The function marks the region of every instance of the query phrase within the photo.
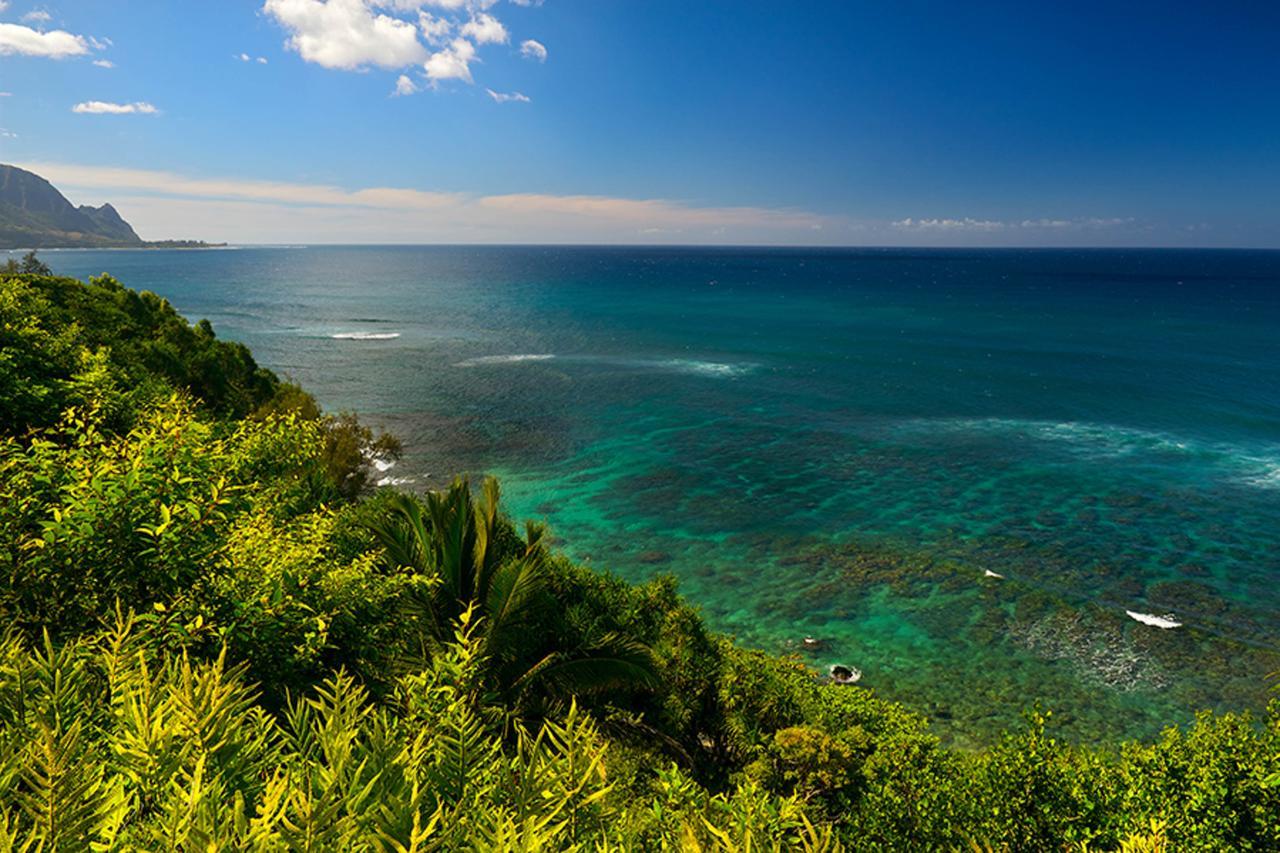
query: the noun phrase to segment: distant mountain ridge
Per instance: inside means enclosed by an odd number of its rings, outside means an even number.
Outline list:
[[[143,242],[133,229],[109,203],[97,208],[87,206],[74,206],[46,179],[29,171],[10,165],[0,165],[0,245],[6,248],[139,245]]]
[[[16,166],[0,164],[0,250],[21,248],[101,248],[162,246],[197,247],[208,245],[197,241],[161,241],[153,243],[142,240],[132,227],[110,203],[99,207],[75,206],[45,178]]]

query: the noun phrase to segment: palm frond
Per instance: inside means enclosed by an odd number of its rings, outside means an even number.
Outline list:
[[[410,495],[396,494],[389,499],[389,513],[384,517],[372,520],[366,525],[385,552],[385,561],[391,569],[409,568],[416,571],[426,573],[432,568],[426,546],[430,538],[419,502]]]
[[[598,694],[606,691],[632,689],[637,690],[650,688],[658,683],[658,678],[650,651],[645,646],[608,634],[594,647],[575,655],[554,652],[543,657],[516,680],[513,686],[520,692],[525,692],[537,685],[543,685],[562,697]]]
[[[544,566],[541,555],[535,553],[504,564],[494,573],[485,604],[488,622],[485,643],[485,652],[492,656],[500,655],[506,642],[512,639],[511,634],[525,622],[535,608],[545,584]]]

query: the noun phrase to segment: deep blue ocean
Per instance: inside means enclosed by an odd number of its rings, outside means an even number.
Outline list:
[[[932,715],[937,731],[958,743],[981,742],[1036,700],[1053,709],[1066,735],[1086,740],[1151,734],[1201,708],[1261,708],[1280,653],[1280,252],[1095,250],[994,251],[496,247],[312,247],[179,251],[46,252],[54,271],[79,277],[109,271],[129,287],[159,292],[191,319],[209,318],[220,336],[248,343],[260,362],[308,387],[328,410],[351,409],[404,440],[405,458],[383,474],[388,483],[416,489],[439,485],[458,472],[499,474],[513,515],[546,519],[571,555],[635,581],[669,572],[715,627],[754,647],[800,654],[817,669],[839,661],[862,669],[863,683]]]

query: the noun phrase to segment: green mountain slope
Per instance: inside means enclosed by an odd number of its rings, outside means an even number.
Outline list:
[[[0,165],[0,249],[15,248],[88,247],[138,246],[144,243],[133,229],[109,203],[96,208],[86,206],[75,207],[47,180],[31,172],[9,165]]]

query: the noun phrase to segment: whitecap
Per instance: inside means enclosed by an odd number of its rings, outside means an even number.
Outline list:
[[[376,485],[380,487],[387,486],[398,486],[412,484],[416,482],[416,478],[402,477],[384,477],[376,480]]]
[[[999,579],[1003,579],[1006,577],[1003,575],[995,572],[989,569],[984,569],[984,577],[989,578]]]
[[[895,423],[894,432],[923,435],[953,434],[992,435],[1056,445],[1072,455],[1096,461],[1108,461],[1123,458],[1152,463],[1206,466],[1222,480],[1262,489],[1280,489],[1280,446],[1269,443],[1238,443],[1198,440],[1154,430],[1092,422],[996,418],[914,418]]]
[[[1166,614],[1162,616],[1126,610],[1126,614],[1131,618],[1143,624],[1164,629],[1173,629],[1182,627],[1182,623],[1177,621],[1173,618],[1173,614]]]
[[[752,365],[733,364],[685,359],[669,359],[656,363],[657,366],[697,375],[721,378],[735,377],[751,371]]]
[[[396,339],[400,337],[400,333],[394,332],[381,333],[365,332],[343,332],[330,335],[331,339],[342,340],[367,341],[379,341]]]
[[[1253,458],[1248,461],[1255,470],[1241,478],[1241,482],[1254,487],[1266,489],[1280,489],[1280,461]]]
[[[457,363],[453,366],[465,368],[489,365],[516,364],[526,362],[537,362],[553,360],[556,356],[552,354],[509,354],[507,355],[494,355],[471,358]]]
[[[1002,434],[1057,443],[1079,452],[1102,456],[1122,456],[1145,452],[1184,454],[1196,452],[1192,443],[1161,432],[1102,423],[1001,418],[955,418],[951,419],[916,419],[905,424],[906,429],[948,432],[964,432]]]
[[[380,457],[374,457],[369,460],[375,469],[380,472],[385,472],[391,470],[397,464],[395,460],[391,460]]]

